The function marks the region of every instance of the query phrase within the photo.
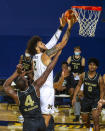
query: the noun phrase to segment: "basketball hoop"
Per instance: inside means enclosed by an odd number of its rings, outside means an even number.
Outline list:
[[[72,9],[74,12],[78,12],[75,14],[79,14],[77,15],[76,16],[80,26],[79,32],[79,36],[80,35],[84,37],[88,37],[86,36],[92,37],[96,36],[95,35],[96,26],[100,16],[101,10],[102,12],[102,7],[90,6],[72,6],[71,10]]]

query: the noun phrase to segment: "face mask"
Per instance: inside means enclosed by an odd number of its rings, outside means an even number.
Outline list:
[[[25,54],[26,57],[30,57],[30,54],[29,53],[25,53]]]
[[[77,56],[78,55],[80,55],[80,52],[75,52],[74,54]]]

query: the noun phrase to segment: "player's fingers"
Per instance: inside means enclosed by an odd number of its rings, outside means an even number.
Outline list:
[[[62,13],[62,19],[64,17],[64,13]]]
[[[62,24],[62,20],[63,19],[59,18],[60,23]]]
[[[64,12],[62,15],[63,20],[65,17]]]

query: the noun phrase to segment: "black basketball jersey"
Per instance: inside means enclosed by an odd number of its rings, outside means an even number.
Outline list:
[[[18,95],[20,103],[19,107],[20,111],[24,118],[31,118],[40,117],[41,115],[40,102],[40,98],[37,97],[35,89],[33,86],[29,86],[29,88],[25,91],[18,91]]]
[[[100,93],[99,80],[99,76],[100,76],[97,72],[96,75],[95,74],[94,78],[89,78],[88,73],[89,72],[85,72],[84,85],[84,96],[89,99],[93,99],[100,98]]]
[[[80,75],[82,66],[81,63],[82,59],[81,55],[79,59],[76,59],[74,55],[72,56],[71,57],[71,63],[70,64],[71,68],[71,72],[75,73],[79,73]]]

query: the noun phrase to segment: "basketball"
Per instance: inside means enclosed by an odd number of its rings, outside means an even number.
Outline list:
[[[66,22],[68,20],[66,19],[71,19],[73,17],[76,19],[75,15],[73,11],[73,10],[70,9],[66,11],[64,15],[65,17]]]

